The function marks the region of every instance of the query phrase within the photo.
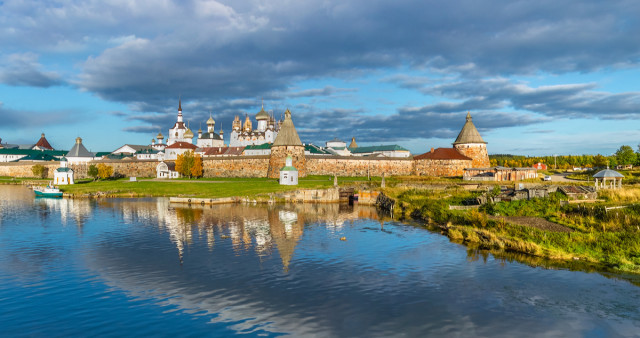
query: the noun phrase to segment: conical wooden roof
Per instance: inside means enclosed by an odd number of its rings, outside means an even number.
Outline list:
[[[291,113],[288,108],[285,112],[285,117],[284,121],[281,126],[276,138],[272,146],[303,146],[303,145],[298,135],[291,118]]]
[[[467,114],[466,121],[462,129],[454,143],[454,145],[458,144],[475,143],[484,143],[484,144],[488,143],[484,141],[473,123],[469,111]]]

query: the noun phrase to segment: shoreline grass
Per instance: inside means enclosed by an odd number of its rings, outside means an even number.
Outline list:
[[[562,197],[558,194],[546,199],[488,204],[478,209],[468,210],[449,210],[448,205],[461,205],[463,201],[473,198],[477,193],[454,188],[443,191],[435,191],[408,189],[385,189],[385,193],[396,199],[401,211],[399,217],[411,217],[424,220],[427,226],[448,236],[451,240],[486,249],[520,253],[552,260],[577,261],[593,264],[618,273],[629,273],[640,274],[640,189],[632,188],[603,194],[607,202],[587,207],[578,205],[565,205],[561,203]],[[571,229],[571,232],[555,232],[510,223],[503,220],[489,219],[488,215],[513,216],[532,216],[563,225]],[[621,201],[627,202],[627,207],[608,213],[605,205],[611,205]]]

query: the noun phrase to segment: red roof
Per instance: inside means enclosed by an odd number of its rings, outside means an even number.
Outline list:
[[[49,143],[45,137],[43,133],[40,138],[39,141],[34,145],[42,149],[54,150],[52,149],[54,149]]]
[[[225,155],[241,155],[243,152],[245,148],[246,147],[228,147],[228,149]]]
[[[184,142],[176,142],[168,146],[164,149],[190,149],[194,150],[197,149],[197,146],[190,143]]]
[[[209,156],[221,155],[225,153],[227,151],[227,147],[207,147],[209,148],[205,148],[204,155]]]
[[[467,160],[471,161],[472,159],[463,155],[453,148],[440,148],[434,149],[432,148],[430,152],[415,156],[414,159],[421,160],[419,159],[442,160]]]

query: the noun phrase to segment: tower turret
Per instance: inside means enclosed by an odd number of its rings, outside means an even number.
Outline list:
[[[462,129],[453,145],[456,150],[462,154],[472,159],[472,168],[485,168],[490,166],[490,163],[486,146],[487,142],[484,141],[472,121],[472,117],[468,111],[466,118],[466,121]]]
[[[286,159],[289,155],[292,158],[293,164],[298,170],[299,176],[302,177],[306,176],[306,160],[304,151],[304,147],[297,133],[291,117],[291,113],[288,108],[285,112],[285,118],[279,131],[272,145],[268,171],[268,177],[273,178],[279,178],[279,170],[286,165]]]

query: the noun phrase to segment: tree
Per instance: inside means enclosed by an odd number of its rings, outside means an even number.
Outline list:
[[[634,164],[636,160],[636,154],[633,150],[633,148],[627,145],[623,145],[616,151],[615,156],[618,164],[623,165]]]
[[[48,173],[48,168],[40,164],[37,164],[31,167],[33,173],[35,177],[43,178],[47,177]]]
[[[195,160],[195,156],[193,151],[188,151],[178,155],[176,161],[176,169],[182,176],[191,178],[193,176],[190,169],[194,166]]]
[[[91,177],[93,177],[94,181],[96,180],[99,174],[98,168],[94,165],[93,164],[88,167],[87,175]]]
[[[594,167],[605,167],[608,163],[607,158],[604,156],[600,154],[597,154],[593,159],[593,163]]]
[[[196,154],[194,157],[194,162],[193,166],[190,171],[191,175],[194,177],[202,177],[203,173],[203,161],[201,156]]]
[[[110,166],[100,163],[97,167],[98,171],[98,175],[101,179],[105,179],[111,177],[113,173],[113,168]]]

